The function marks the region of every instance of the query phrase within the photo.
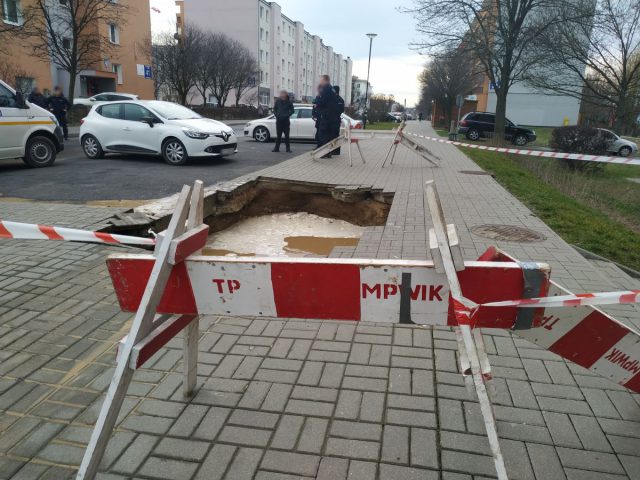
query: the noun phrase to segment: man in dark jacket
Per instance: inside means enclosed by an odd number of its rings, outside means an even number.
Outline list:
[[[67,116],[67,112],[70,106],[69,102],[63,94],[61,87],[55,86],[53,95],[48,98],[48,108],[55,116],[63,130],[64,139],[68,140]]]
[[[340,95],[340,87],[336,85],[333,88],[335,93],[336,93],[338,109],[337,110],[338,115],[335,121],[334,131],[333,138],[337,138],[340,134],[340,129],[342,125],[342,119],[341,115],[345,112],[345,103],[344,99]],[[337,155],[341,155],[341,149],[339,148],[332,152],[332,154]]]
[[[41,92],[38,87],[34,87],[29,95],[27,99],[30,103],[38,106],[42,108],[47,109],[47,100]]]
[[[317,125],[318,148],[328,143],[336,137],[334,136],[335,130],[336,118],[339,117],[338,111],[339,111],[337,96],[331,85],[329,75],[322,75],[320,80],[319,91],[319,98],[317,99],[316,108],[318,119]],[[331,158],[331,152],[323,157],[324,158]]]
[[[274,114],[276,118],[276,128],[277,134],[276,143],[273,152],[278,152],[281,144],[281,140],[283,133],[285,138],[286,152],[291,153],[290,144],[290,118],[294,111],[294,106],[289,97],[288,92],[282,90],[279,97],[276,101],[274,107]]]

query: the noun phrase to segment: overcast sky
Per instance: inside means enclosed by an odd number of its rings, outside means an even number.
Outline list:
[[[369,41],[365,35],[370,32],[377,33],[378,37],[374,40],[372,57],[370,81],[376,93],[394,94],[397,101],[402,102],[406,99],[409,107],[418,101],[418,77],[426,58],[409,48],[410,43],[418,39],[412,17],[397,11],[400,6],[410,7],[413,0],[321,0],[278,0],[284,14],[293,20],[301,21],[305,26],[306,30],[323,38],[325,44],[332,46],[336,52],[351,57],[354,63],[353,74],[366,79]],[[155,30],[169,22],[166,12],[171,16],[173,0],[151,0],[151,5],[160,9],[162,13],[151,12]],[[215,0],[211,0],[212,8]]]

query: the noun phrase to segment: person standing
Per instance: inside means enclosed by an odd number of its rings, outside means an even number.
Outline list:
[[[29,95],[27,99],[30,103],[38,106],[46,110],[47,108],[47,100],[41,92],[38,87],[34,87]]]
[[[340,87],[336,85],[333,88],[336,95],[337,103],[337,116],[335,119],[335,123],[334,127],[333,138],[337,138],[340,134],[340,129],[342,125],[342,115],[345,111],[345,103],[344,99],[340,95]],[[341,155],[341,148],[338,148],[331,153],[337,155]]]
[[[330,78],[327,74],[320,77],[319,92],[319,96],[316,103],[316,109],[318,118],[317,127],[318,147],[324,146],[334,138],[336,118],[339,116],[338,111],[339,110],[337,97],[330,82]],[[331,158],[332,154],[330,153],[321,158]]]
[[[68,141],[67,112],[70,106],[69,102],[63,94],[61,87],[55,86],[53,95],[48,100],[48,108],[55,116],[63,130],[64,139]]]
[[[282,90],[274,105],[274,114],[276,118],[276,128],[277,134],[276,143],[273,152],[279,152],[282,137],[284,133],[286,152],[291,153],[290,144],[290,118],[294,112],[294,106],[290,99],[288,92],[284,90]]]

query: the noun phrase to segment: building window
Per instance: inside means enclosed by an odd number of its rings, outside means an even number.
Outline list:
[[[3,0],[3,20],[7,23],[18,25],[20,24],[22,19],[21,17],[20,0]]]
[[[35,79],[31,77],[15,77],[15,84],[16,90],[24,93],[31,92],[35,86]]]
[[[115,24],[109,24],[109,38],[110,42],[114,44],[118,44],[120,43],[119,30],[118,26]]]
[[[112,72],[117,74],[117,84],[121,85],[124,83],[123,78],[123,74],[122,65],[118,64],[112,64]]]
[[[72,42],[70,38],[63,38],[62,41],[62,45],[65,50],[71,50],[71,48]]]
[[[260,18],[262,19],[264,15],[264,8],[262,7],[260,7]]]

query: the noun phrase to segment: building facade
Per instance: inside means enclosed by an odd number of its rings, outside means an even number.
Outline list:
[[[146,48],[151,38],[150,11],[149,0],[118,0],[127,7],[124,11],[126,17],[116,23],[103,24],[97,21],[95,27],[85,34],[98,35],[109,44],[99,56],[100,60],[95,62],[90,68],[83,70],[76,77],[75,97],[87,97],[103,92],[122,92],[136,94],[145,99],[152,99],[154,91],[151,68],[150,48]],[[31,53],[34,40],[17,36],[9,36],[3,40],[9,53],[6,59],[0,57],[0,62],[12,62],[20,76],[19,80],[11,79],[3,79],[13,84],[19,83],[20,88],[28,93],[35,85],[44,91],[50,91],[55,86],[60,86],[68,95],[69,75],[52,60],[34,59]],[[31,6],[33,0],[0,0],[2,15],[0,21],[19,26],[22,20],[20,13]],[[63,2],[50,0],[51,8],[66,8]],[[62,42],[68,41],[61,33],[60,37]]]
[[[255,87],[246,94],[241,103],[271,105],[280,90],[287,90],[296,101],[311,102],[315,96],[318,77],[323,74],[329,75],[333,84],[339,86],[342,98],[351,99],[352,62],[350,58],[334,52],[333,48],[324,44],[321,38],[306,31],[302,22],[293,20],[283,14],[281,7],[276,3],[263,0],[200,0],[183,0],[184,24],[197,26],[202,29],[218,33],[223,33],[235,40],[239,41],[256,55],[260,71],[255,79]],[[228,103],[235,102],[234,98],[229,98]]]
[[[370,83],[368,85],[368,93],[367,90],[367,79],[361,79],[356,76],[352,76],[352,92],[350,100],[351,105],[355,106],[358,108],[363,108],[364,106],[365,98],[368,94],[369,99],[373,93],[373,89]]]

